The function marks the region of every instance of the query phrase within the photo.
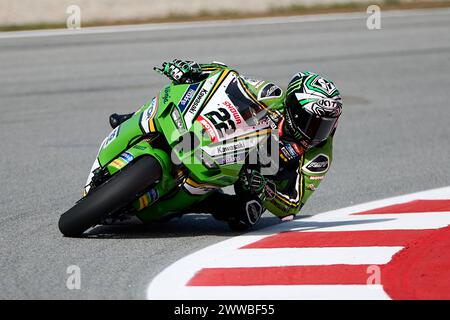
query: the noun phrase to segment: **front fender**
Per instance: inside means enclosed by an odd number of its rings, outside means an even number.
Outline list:
[[[98,156],[99,165],[103,167],[105,166],[116,158],[120,154],[127,150],[132,142],[141,137],[143,133],[139,125],[140,114],[134,114],[133,117],[123,123],[119,126],[114,129],[105,139],[101,145]]]
[[[139,157],[144,156],[151,156],[155,158],[159,163],[162,169],[163,174],[160,183],[162,189],[169,190],[174,186],[174,180],[171,174],[171,163],[169,155],[164,151],[160,149],[152,147],[146,140],[142,140],[123,152],[116,158],[112,161],[106,165],[108,172],[113,175],[128,165],[129,165]]]

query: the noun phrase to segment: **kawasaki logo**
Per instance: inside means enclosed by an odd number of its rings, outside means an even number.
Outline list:
[[[246,147],[245,143],[241,142],[235,144],[227,146],[221,146],[217,147],[218,154],[219,153],[225,153],[230,151],[234,151],[239,149],[246,148]]]
[[[198,105],[199,105],[202,99],[207,93],[208,92],[206,89],[202,89],[197,96],[190,107],[188,111],[189,113],[194,114],[197,112]]]

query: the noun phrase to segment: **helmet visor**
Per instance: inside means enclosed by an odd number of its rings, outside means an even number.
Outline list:
[[[291,115],[294,126],[296,130],[300,131],[301,134],[307,138],[312,142],[320,142],[328,138],[334,127],[337,121],[337,118],[324,117],[311,113],[306,110],[302,108],[291,108],[292,114]]]

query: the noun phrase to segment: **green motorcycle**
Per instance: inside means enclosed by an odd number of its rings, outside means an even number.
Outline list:
[[[237,181],[241,170],[251,160],[261,163],[260,153],[273,135],[271,126],[266,116],[269,111],[250,95],[236,71],[225,69],[210,73],[206,79],[196,83],[186,84],[171,84],[162,89],[156,97],[142,107],[129,119],[113,130],[103,141],[84,188],[84,196],[70,209],[60,216],[59,229],[66,236],[79,236],[88,229],[109,219],[118,220],[126,216],[134,215],[144,222],[167,220],[221,188],[232,185]]]

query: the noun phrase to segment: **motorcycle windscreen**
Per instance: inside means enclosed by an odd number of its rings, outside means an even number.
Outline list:
[[[204,127],[212,142],[222,141],[267,127],[267,123],[262,123],[261,119],[265,116],[267,111],[248,95],[235,74],[230,74],[225,79],[222,84],[207,103],[202,109],[199,116],[195,119]]]
[[[267,114],[267,111],[264,109],[253,100],[249,96],[243,87],[243,85],[239,82],[237,78],[234,78],[227,87],[225,91],[227,95],[231,101],[237,108],[242,117],[249,126],[253,126],[257,125],[262,118]]]
[[[271,131],[268,123],[263,118],[268,114],[263,105],[258,104],[255,98],[252,98],[240,82],[236,75],[230,74],[224,81],[204,108],[197,120],[204,128],[212,143],[202,147],[202,151],[206,153],[216,164],[221,165],[243,163],[246,159],[249,153],[266,140]]]

